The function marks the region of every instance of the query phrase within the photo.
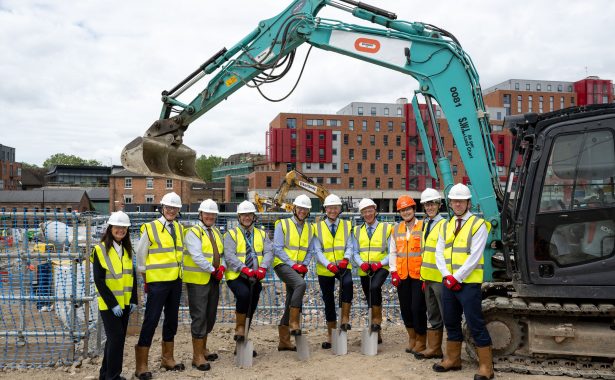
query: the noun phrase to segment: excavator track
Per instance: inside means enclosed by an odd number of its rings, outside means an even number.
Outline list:
[[[610,303],[569,303],[545,302],[500,296],[493,296],[483,300],[482,307],[486,322],[494,341],[494,368],[499,371],[506,372],[526,373],[540,375],[563,375],[579,378],[604,379],[615,379],[615,370],[613,358],[605,358],[597,355],[585,356],[580,352],[576,355],[556,355],[545,353],[531,353],[528,326],[537,321],[546,321],[554,324],[554,320],[583,322],[592,321],[599,324],[603,322],[610,326],[610,330],[615,329],[615,305]],[[567,339],[575,339],[573,323],[563,323],[554,328],[544,329],[540,332],[550,336],[552,330],[556,331],[551,338],[560,343]],[[467,350],[471,357],[477,358],[470,338],[469,329],[465,329],[466,340],[469,344]]]

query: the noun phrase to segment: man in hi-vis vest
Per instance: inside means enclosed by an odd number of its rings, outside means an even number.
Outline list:
[[[462,184],[455,184],[448,193],[449,203],[454,215],[442,226],[436,248],[436,258],[437,266],[443,277],[442,299],[444,323],[447,330],[447,342],[445,359],[439,363],[434,364],[433,369],[437,372],[444,372],[461,369],[461,352],[463,337],[461,323],[463,314],[470,329],[472,337],[476,345],[479,362],[479,369],[474,380],[486,380],[494,377],[491,346],[492,342],[483,317],[481,305],[481,285],[483,281],[483,254],[490,227],[486,221],[470,212],[471,202],[471,193],[469,188]]]
[[[350,261],[353,253],[352,224],[347,220],[341,220],[339,216],[342,210],[342,201],[336,194],[330,194],[325,199],[323,205],[325,210],[326,218],[315,225],[316,236],[314,250],[317,260],[316,268],[320,287],[325,307],[325,315],[327,323],[327,341],[322,343],[322,349],[331,349],[331,341],[332,331],[337,328],[337,319],[334,293],[336,277],[341,283],[341,313],[340,330],[345,331],[350,330],[350,310],[353,297],[353,285]]]
[[[137,261],[137,271],[143,276],[147,297],[142,326],[138,342],[135,347],[136,367],[135,377],[141,380],[149,380],[152,376],[148,368],[148,356],[153,336],[158,325],[163,309],[165,314],[162,330],[162,352],[161,367],[167,370],[176,371],[183,371],[186,367],[181,363],[177,363],[173,357],[174,341],[178,324],[178,313],[182,291],[183,227],[175,220],[182,206],[181,199],[178,194],[172,192],[164,195],[161,201],[161,217],[141,226],[141,237],[136,247]]]
[[[184,273],[183,280],[187,287],[191,325],[191,330],[193,349],[192,367],[202,371],[208,371],[211,367],[208,362],[218,359],[217,353],[210,353],[207,348],[207,336],[212,330],[215,323],[219,298],[219,286],[225,271],[224,261],[222,256],[224,252],[222,234],[215,225],[216,219],[219,212],[217,204],[211,199],[206,199],[199,206],[199,221],[186,233],[185,242],[187,250],[183,258]]]

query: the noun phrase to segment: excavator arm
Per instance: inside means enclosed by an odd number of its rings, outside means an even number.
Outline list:
[[[269,209],[281,209],[291,212],[294,206],[290,203],[286,203],[286,197],[289,191],[294,188],[299,188],[317,196],[322,202],[330,193],[326,188],[314,182],[302,173],[296,170],[291,170],[286,175],[272,199],[255,193],[255,201],[256,207],[259,212],[263,212]]]

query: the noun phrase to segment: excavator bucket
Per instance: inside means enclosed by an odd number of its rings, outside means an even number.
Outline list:
[[[183,144],[175,145],[170,144],[168,135],[157,137],[138,137],[128,144],[123,150],[121,156],[122,165],[128,170],[139,174],[164,177],[195,182],[204,182],[197,174],[195,168],[196,152],[192,149]]]

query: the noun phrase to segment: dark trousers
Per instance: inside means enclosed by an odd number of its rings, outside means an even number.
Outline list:
[[[189,309],[191,320],[191,333],[193,338],[198,339],[203,338],[212,331],[216,321],[217,310],[219,299],[219,281],[212,276],[207,284],[202,285],[198,284],[186,283],[187,292],[188,292]]]
[[[252,318],[257,308],[261,291],[262,291],[262,285],[260,281],[257,282],[252,285],[252,293],[250,298],[250,282],[242,277],[238,277],[236,280],[227,281],[227,284],[236,298],[236,313],[247,314],[250,309],[248,317]]]
[[[422,281],[418,279],[413,279],[409,277],[408,278],[401,280],[397,288],[402,319],[406,328],[414,328],[415,332],[420,335],[425,335],[427,326],[426,305],[424,294],[422,291]]]
[[[130,306],[124,308],[122,317],[116,317],[111,310],[100,311],[106,336],[106,340],[103,359],[99,373],[99,379],[112,380],[120,379],[122,369],[124,349],[125,340],[130,313]]]
[[[303,297],[307,288],[307,284],[303,276],[294,271],[288,264],[279,264],[273,269],[277,275],[285,284],[286,291],[285,308],[281,319],[279,325],[284,326],[289,326],[290,307],[301,308],[303,303]]]
[[[353,287],[352,274],[349,270],[345,270],[341,276],[342,271],[334,276],[318,276],[318,280],[320,287],[325,307],[326,322],[335,322],[337,318],[335,307],[335,301],[334,290],[336,277],[341,283],[341,302],[347,303],[351,303],[353,298]]]
[[[369,307],[374,306],[382,306],[382,289],[381,289],[389,274],[389,271],[381,267],[371,278],[371,286],[370,283],[370,277],[367,275],[360,277],[361,285]]]
[[[481,307],[482,298],[481,293],[481,284],[473,283],[468,284],[463,284],[460,291],[454,292],[444,286],[442,288],[442,299],[444,324],[446,328],[449,341],[455,341],[459,342],[463,341],[462,327],[461,326],[463,313],[470,329],[472,336],[477,347],[491,346],[491,339],[484,320]]]
[[[178,323],[178,314],[182,289],[182,281],[179,277],[177,280],[166,282],[156,282],[148,283],[148,291],[146,304],[142,326],[137,346],[150,347],[155,331],[160,319],[163,310],[164,308],[164,318],[162,332],[162,338],[164,342],[172,342],[177,331]]]

